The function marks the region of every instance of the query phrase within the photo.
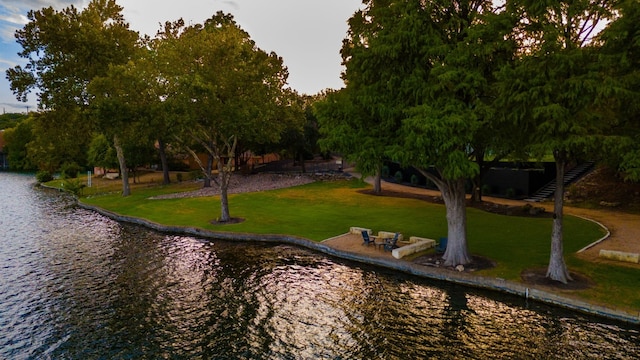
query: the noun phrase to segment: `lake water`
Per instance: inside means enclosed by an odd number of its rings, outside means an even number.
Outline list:
[[[0,172],[0,359],[426,359],[550,359],[632,359],[640,357],[640,333],[637,326],[586,316],[504,295],[420,279],[333,258],[290,246],[225,242],[163,234],[132,225],[121,224],[87,210],[75,208],[71,200],[55,192],[32,188],[33,177]]]

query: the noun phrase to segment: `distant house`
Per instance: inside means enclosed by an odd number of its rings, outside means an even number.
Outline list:
[[[7,159],[7,155],[5,151],[4,150],[5,146],[4,135],[4,130],[0,130],[0,169],[6,170],[9,166]]]

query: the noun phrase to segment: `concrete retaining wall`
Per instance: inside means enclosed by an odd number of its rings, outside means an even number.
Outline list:
[[[599,257],[612,260],[624,262],[635,263],[637,264],[640,263],[640,254],[636,253],[624,252],[620,251],[606,250],[602,249],[599,253]]]
[[[410,244],[405,246],[400,247],[392,250],[392,256],[397,259],[431,248],[435,247],[436,241],[432,239],[419,238],[411,237],[412,241],[410,239]]]
[[[390,239],[394,238],[396,233],[395,232],[383,231],[379,231],[377,237],[380,239],[385,239],[390,238]],[[398,241],[403,241],[403,236],[402,234],[398,234]]]

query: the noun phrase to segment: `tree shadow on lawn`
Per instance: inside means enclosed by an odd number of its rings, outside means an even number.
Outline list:
[[[595,285],[594,281],[585,275],[570,271],[570,275],[573,280],[567,282],[567,284],[557,281],[551,279],[546,276],[547,270],[546,268],[535,268],[531,269],[526,269],[521,272],[521,279],[526,284],[535,285],[554,290],[583,290],[591,288]]]
[[[439,268],[446,269],[454,271],[474,272],[480,270],[490,269],[495,267],[496,263],[492,260],[488,258],[482,256],[474,255],[471,256],[472,258],[471,262],[460,269],[456,269],[456,267],[450,266],[444,266],[444,261],[441,254],[428,254],[427,255],[423,255],[413,259],[413,262],[420,265]]]
[[[210,223],[214,225],[228,225],[241,223],[245,221],[245,219],[243,218],[232,217],[227,221],[220,221],[217,219],[211,220]]]
[[[500,204],[487,201],[475,202],[467,199],[467,206],[495,214],[509,216],[531,217],[542,218],[551,218],[553,214],[545,211],[544,208],[538,207],[534,207],[533,205],[527,204],[521,206]],[[374,193],[372,189],[367,189],[358,191],[360,193],[367,195],[386,197],[406,198],[424,201],[431,203],[444,205],[444,202],[441,196],[426,195],[407,192],[399,192],[386,190],[379,194]]]

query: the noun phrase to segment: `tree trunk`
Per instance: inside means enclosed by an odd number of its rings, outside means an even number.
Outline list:
[[[218,163],[220,194],[221,211],[221,215],[219,219],[220,222],[226,222],[231,219],[230,214],[229,208],[228,193],[228,188],[231,176],[231,166],[225,165],[221,158]],[[227,162],[231,162],[231,158],[228,158]]]
[[[376,170],[374,176],[373,192],[378,195],[382,193],[381,184],[381,170],[382,166],[380,165],[376,167]]]
[[[482,183],[481,176],[482,176],[479,172],[479,174],[475,176],[472,180],[472,188],[471,201],[474,203],[478,203],[482,202]]]
[[[483,178],[486,171],[485,166],[484,155],[484,151],[477,150],[476,159],[476,163],[478,164],[479,172],[474,176],[472,180],[471,201],[475,203],[479,203],[482,202],[482,194]]]
[[[445,266],[467,265],[472,260],[469,254],[468,249],[466,233],[466,197],[464,185],[466,179],[457,179],[459,180],[441,181],[437,183],[443,197],[446,209],[446,214],[448,229],[448,238],[447,247],[443,257]]]
[[[130,188],[128,178],[128,172],[125,158],[122,146],[121,147],[120,141],[117,135],[114,135],[113,139],[114,145],[115,150],[116,148],[117,159],[118,159],[122,182],[122,196],[124,197],[130,195]]]
[[[205,175],[203,188],[208,188],[212,186],[211,183],[211,176],[213,168],[213,163],[214,159],[213,155],[209,154],[208,153],[207,159],[207,163],[206,167],[204,171],[206,172]]]
[[[166,152],[166,144],[165,144],[163,139],[158,139],[159,154],[163,173],[163,184],[166,185],[170,184],[170,180],[168,162]]]
[[[563,208],[564,186],[564,177],[566,162],[566,151],[554,151],[554,155],[556,164],[556,187],[554,201],[554,208],[552,233],[550,259],[546,277],[565,284],[572,280],[564,260],[563,249]]]
[[[299,159],[301,167],[301,169],[302,173],[306,173],[306,166],[304,157],[304,153],[302,152],[300,152]]]

